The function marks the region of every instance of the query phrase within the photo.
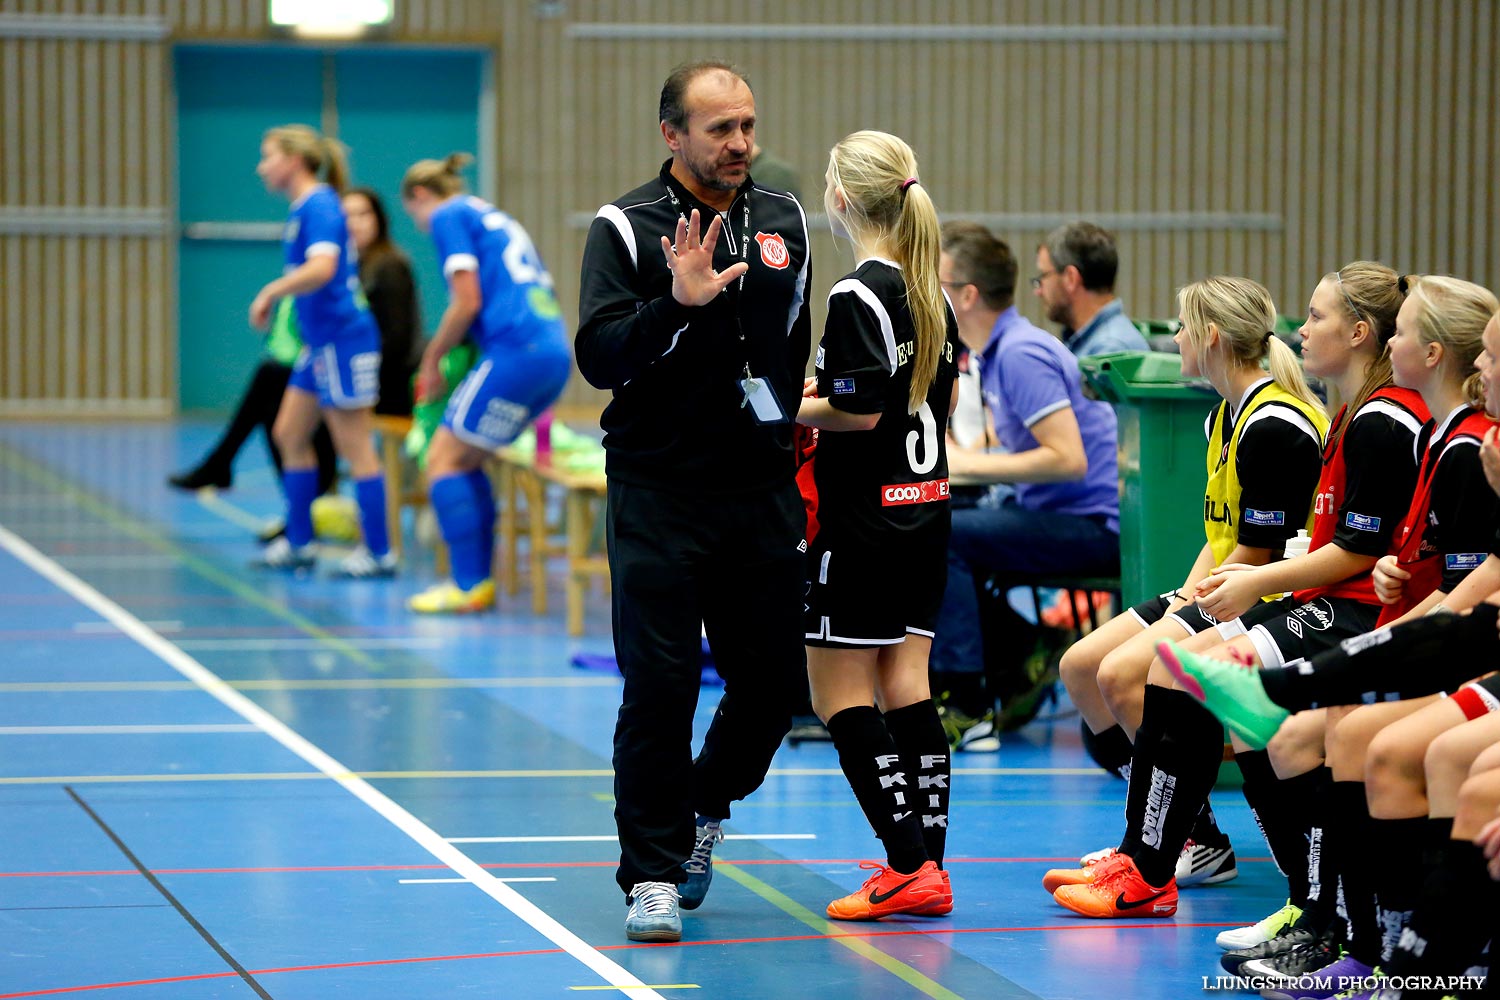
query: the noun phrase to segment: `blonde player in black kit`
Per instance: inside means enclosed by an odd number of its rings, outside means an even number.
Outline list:
[[[892,914],[944,915],[952,910],[951,886],[941,866],[947,825],[949,747],[926,680],[932,631],[945,586],[950,507],[943,430],[957,400],[955,353],[958,325],[939,284],[940,230],[935,208],[918,179],[915,155],[905,141],[885,133],[863,130],[841,140],[831,151],[824,202],[835,232],[853,242],[858,268],[833,286],[825,330],[797,420],[820,431],[813,471],[819,499],[819,529],[810,546],[805,638],[813,707],[828,727],[855,795],[887,853],[886,864],[863,863],[876,872],[857,892],[828,904],[827,914],[834,919],[869,920]]]

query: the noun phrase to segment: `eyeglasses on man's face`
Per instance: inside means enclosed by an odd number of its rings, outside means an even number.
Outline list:
[[[1030,278],[1031,287],[1035,290],[1040,290],[1044,281],[1048,277],[1060,273],[1058,269],[1045,270]]]

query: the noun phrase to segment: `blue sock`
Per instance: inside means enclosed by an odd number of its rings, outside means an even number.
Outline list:
[[[375,557],[382,557],[389,552],[385,482],[382,474],[378,473],[372,477],[355,480],[355,496],[360,515],[361,527],[366,546]]]
[[[287,502],[286,536],[288,543],[295,547],[305,546],[313,540],[314,534],[311,516],[311,505],[318,493],[318,469],[286,470],[283,474],[283,486]]]
[[[482,547],[483,537],[482,516],[474,496],[473,488],[464,475],[450,475],[434,480],[430,486],[430,498],[444,541],[448,545],[454,582],[461,590],[469,590],[489,575],[487,562]]]
[[[496,504],[489,475],[482,467],[464,475],[474,495],[480,520],[481,536],[481,548],[483,555],[483,571],[482,578],[490,578],[492,571],[495,535]]]

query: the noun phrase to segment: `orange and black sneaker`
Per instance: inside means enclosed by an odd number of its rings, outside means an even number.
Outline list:
[[[1098,918],[1124,918],[1167,917],[1176,913],[1178,894],[1175,878],[1169,879],[1164,886],[1154,887],[1148,884],[1141,875],[1133,859],[1123,854],[1117,854],[1096,868],[1095,879],[1085,884],[1063,885],[1054,894],[1054,899],[1062,906],[1081,915]]]
[[[1095,880],[1106,863],[1118,856],[1118,850],[1114,848],[1107,848],[1082,856],[1078,868],[1052,869],[1046,872],[1043,879],[1043,889],[1050,894],[1055,893],[1057,889],[1065,885],[1087,884]]]
[[[904,874],[874,862],[862,862],[860,868],[875,870],[875,874],[865,881],[858,891],[829,903],[825,911],[830,918],[841,920],[873,920],[894,914],[939,915],[952,911],[951,887],[945,873],[929,860],[914,873]]]

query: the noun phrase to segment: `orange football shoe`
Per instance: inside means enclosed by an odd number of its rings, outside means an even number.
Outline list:
[[[858,891],[829,903],[825,911],[830,918],[841,920],[873,920],[894,914],[939,915],[952,911],[952,896],[950,882],[930,859],[913,874],[903,874],[874,862],[862,862],[860,868],[874,869],[876,873],[866,880]]]
[[[1050,894],[1055,893],[1058,888],[1065,885],[1087,884],[1094,881],[1105,864],[1118,856],[1118,850],[1114,848],[1107,848],[1081,857],[1079,868],[1053,869],[1046,872],[1043,879],[1043,889]]]
[[[1097,918],[1135,918],[1172,916],[1176,911],[1178,899],[1176,880],[1171,877],[1163,887],[1153,887],[1143,879],[1133,859],[1119,853],[1107,863],[1107,870],[1098,871],[1090,883],[1061,886],[1054,894],[1054,899],[1062,906],[1080,915]]]

